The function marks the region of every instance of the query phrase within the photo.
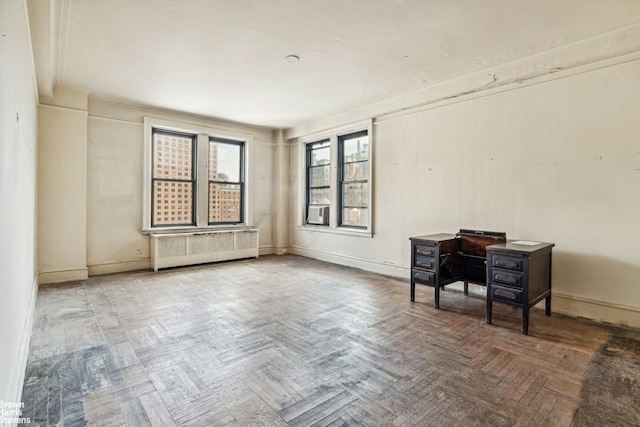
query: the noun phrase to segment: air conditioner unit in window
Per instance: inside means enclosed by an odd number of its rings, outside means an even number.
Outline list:
[[[307,224],[323,225],[327,225],[329,220],[329,206],[309,206],[308,213]]]

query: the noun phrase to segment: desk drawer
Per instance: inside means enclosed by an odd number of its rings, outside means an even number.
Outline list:
[[[436,262],[435,258],[428,257],[420,255],[416,255],[415,258],[415,266],[418,267],[434,270],[436,266]]]
[[[491,269],[491,277],[490,279],[491,283],[500,284],[521,288],[523,287],[523,274],[518,272],[496,269]]]
[[[522,290],[506,287],[491,285],[491,299],[495,301],[500,301],[516,303],[522,304],[523,300],[523,294]]]
[[[523,257],[513,257],[497,255],[493,254],[491,259],[492,267],[496,267],[518,271],[523,271]]]
[[[412,269],[412,274],[413,278],[416,282],[432,286],[434,286],[435,280],[435,273],[416,269]]]
[[[415,244],[415,252],[416,256],[420,255],[425,256],[435,256],[436,250],[436,246],[431,246],[419,244]]]

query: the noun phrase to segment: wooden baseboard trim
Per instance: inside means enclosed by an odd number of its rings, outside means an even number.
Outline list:
[[[146,258],[144,259],[129,261],[112,262],[88,265],[88,272],[89,276],[103,275],[108,274],[143,270],[147,270],[151,269],[150,258]]]
[[[370,260],[322,251],[294,246],[289,247],[290,253],[346,266],[353,267],[376,273],[408,280],[410,276],[410,269],[406,267]]]
[[[43,271],[39,272],[38,278],[38,283],[41,284],[57,283],[71,281],[86,280],[88,277],[88,270],[85,266],[85,268],[51,271]]]
[[[555,312],[575,317],[580,317],[626,327],[640,328],[640,308],[590,299],[556,292],[552,292],[552,312]]]
[[[586,318],[599,322],[607,323],[625,327],[640,328],[640,307],[627,306],[570,295],[552,291],[552,312],[563,314],[574,317]],[[410,274],[409,268],[363,259],[311,249],[293,246],[289,249],[291,253],[341,265],[350,266],[377,273],[409,280]],[[538,305],[543,307],[543,302]]]
[[[29,303],[28,304],[27,311],[21,333],[20,343],[17,349],[17,362],[14,368],[11,381],[9,401],[17,403],[22,401],[22,395],[25,378],[31,339],[34,321],[39,279],[36,273],[32,285],[32,290]]]

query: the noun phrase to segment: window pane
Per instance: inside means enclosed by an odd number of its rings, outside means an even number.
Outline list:
[[[241,146],[237,144],[225,143],[213,140],[210,140],[209,147],[209,181],[240,182],[240,164]]]
[[[368,160],[368,136],[357,137],[359,138],[345,139],[343,142],[343,162],[347,162],[364,161]]]
[[[241,186],[237,184],[223,184],[209,183],[209,223],[222,222],[241,222]]]
[[[324,148],[316,149],[315,148],[311,150],[311,157],[310,161],[312,166],[323,165],[328,165],[330,162],[330,149],[328,146]]]
[[[310,178],[310,184],[309,182],[310,187],[330,186],[330,165],[325,166],[319,166],[313,167],[309,169],[310,175],[309,180]]]
[[[193,139],[190,137],[169,134],[153,133],[153,178],[162,178],[192,180],[193,143]]]
[[[189,225],[193,224],[193,184],[188,182],[155,181],[153,185],[153,208],[152,219],[154,225]]]
[[[343,181],[364,180],[368,180],[369,172],[369,161],[361,161],[363,162],[345,163],[344,166],[344,174]]]
[[[343,197],[342,199],[344,208],[355,207],[368,207],[368,183],[354,183],[350,184],[343,184]]]
[[[323,188],[321,189],[314,189],[310,190],[310,197],[309,204],[316,205],[330,205],[330,188]]]
[[[366,208],[343,208],[342,225],[355,226],[359,226],[366,227],[368,223],[369,210]]]

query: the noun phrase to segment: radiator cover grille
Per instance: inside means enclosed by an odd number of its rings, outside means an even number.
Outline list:
[[[152,234],[150,242],[151,248],[151,265],[154,271],[164,268],[246,258],[259,257],[259,242],[257,229],[244,229],[242,230],[232,230],[171,234]]]

